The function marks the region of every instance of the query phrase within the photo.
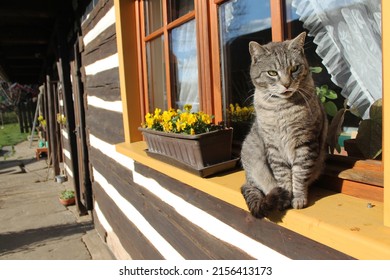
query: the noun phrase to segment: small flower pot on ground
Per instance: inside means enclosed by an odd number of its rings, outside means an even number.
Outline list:
[[[74,205],[75,203],[75,195],[73,190],[65,190],[61,192],[61,196],[60,194],[59,200],[62,205],[67,206]]]

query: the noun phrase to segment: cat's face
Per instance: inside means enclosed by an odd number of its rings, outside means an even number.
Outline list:
[[[268,44],[263,46],[255,42],[250,42],[249,49],[252,60],[250,72],[252,81],[256,89],[270,97],[289,98],[297,91],[301,83],[308,73],[308,65],[304,55],[303,47],[306,34],[302,33],[294,39],[289,41]]]

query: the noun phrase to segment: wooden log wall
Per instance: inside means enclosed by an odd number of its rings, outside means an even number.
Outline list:
[[[82,23],[81,32],[83,35],[80,47],[81,53],[81,68],[84,90],[84,95],[85,115],[87,135],[87,143],[92,139],[96,139],[101,142],[112,146],[117,143],[124,141],[123,123],[122,116],[122,104],[120,96],[118,62],[116,41],[115,22],[115,13],[112,0],[100,0],[89,15],[87,20]],[[101,236],[107,243],[115,255],[120,259],[130,259],[129,254],[122,247],[121,242],[130,243],[130,240],[124,241],[119,239],[116,234],[119,230],[112,231],[108,225],[107,219],[111,219],[110,210],[100,210],[100,201],[105,198],[104,194],[99,193],[98,184],[94,179],[94,175],[95,165],[102,172],[107,169],[116,174],[115,165],[107,164],[110,160],[111,150],[107,150],[100,152],[92,147],[89,147],[90,174],[92,183],[92,191],[94,198],[94,209],[93,211],[95,226]],[[119,232],[125,231],[128,225],[124,224],[122,229]]]
[[[118,259],[276,259],[348,259],[349,257],[265,220],[254,219],[248,212],[233,206],[139,163],[115,151],[115,144],[124,141],[122,114],[119,86],[118,64],[115,33],[115,15],[112,0],[101,0],[82,27],[84,47],[82,58],[85,80],[84,84],[86,95],[86,115],[94,204],[93,214],[96,229]]]
[[[69,132],[68,125],[66,124],[61,124],[60,127],[60,139],[62,146],[62,167],[65,172],[66,172],[67,176],[72,178],[68,178],[68,181],[73,181],[73,168],[71,156],[71,152],[69,137]],[[64,98],[62,89],[60,89],[59,92],[59,113],[64,115],[64,116],[68,115],[65,113],[64,104]]]

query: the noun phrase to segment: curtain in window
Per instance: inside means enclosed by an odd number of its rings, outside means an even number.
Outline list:
[[[185,104],[191,104],[193,107],[193,111],[199,111],[198,78],[197,48],[195,20],[192,20],[172,30],[171,36],[173,63],[174,78],[173,85],[176,89],[173,89],[177,107],[182,109]]]
[[[382,59],[381,10],[381,0],[292,0],[292,4],[300,18],[305,28],[309,30],[309,35],[315,37],[314,41],[318,46],[316,52],[323,59],[323,63],[332,77],[332,81],[342,89],[341,93],[348,101],[348,105],[356,108],[360,116],[368,118],[368,107],[376,100],[382,97]]]

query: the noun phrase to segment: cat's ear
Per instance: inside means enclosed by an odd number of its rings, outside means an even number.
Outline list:
[[[303,49],[305,43],[306,33],[307,32],[301,32],[297,37],[290,41],[288,48],[291,49]]]
[[[267,52],[267,50],[258,43],[253,41],[252,40],[249,44],[249,51],[251,55],[252,59],[253,62],[257,62],[258,58]]]

